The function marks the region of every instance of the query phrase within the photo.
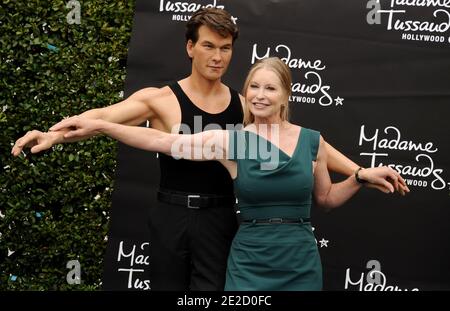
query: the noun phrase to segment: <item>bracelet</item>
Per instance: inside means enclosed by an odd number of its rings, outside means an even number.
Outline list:
[[[356,169],[355,176],[356,181],[360,184],[364,184],[368,182],[367,181],[362,179],[359,176],[359,172],[364,168],[360,167],[359,168],[357,171]]]

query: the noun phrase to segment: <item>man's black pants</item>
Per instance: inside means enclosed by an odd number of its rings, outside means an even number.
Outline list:
[[[151,290],[177,290],[184,291],[189,290],[220,291],[224,289],[227,260],[232,240],[237,230],[237,218],[233,206],[225,207],[213,207],[197,209],[157,202],[156,206],[150,209],[149,223],[150,235],[150,258],[149,262]]]

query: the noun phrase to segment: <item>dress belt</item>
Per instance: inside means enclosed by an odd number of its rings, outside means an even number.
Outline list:
[[[234,196],[205,195],[190,194],[186,194],[169,192],[162,190],[157,191],[157,199],[162,202],[170,204],[178,205],[193,209],[209,208],[214,207],[234,207],[236,200]]]
[[[243,223],[257,223],[274,224],[293,223],[300,223],[298,224],[304,223],[308,223],[310,222],[310,218],[269,218],[267,219],[256,219],[242,220]]]

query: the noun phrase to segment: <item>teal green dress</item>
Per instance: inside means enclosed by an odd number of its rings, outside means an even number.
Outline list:
[[[237,177],[234,181],[234,186],[240,218],[247,221],[276,218],[295,219],[309,219],[314,181],[312,163],[316,160],[320,136],[319,132],[302,127],[294,153],[291,157],[261,136],[249,131],[230,131],[229,148],[229,159],[237,162]],[[265,291],[284,291],[322,290],[322,267],[316,241],[309,220],[302,223],[270,223],[242,222],[232,243],[227,265],[225,290],[230,291],[250,290]]]

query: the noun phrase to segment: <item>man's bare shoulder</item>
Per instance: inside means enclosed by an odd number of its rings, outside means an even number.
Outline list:
[[[165,86],[160,88],[154,87],[149,87],[143,88],[133,93],[132,97],[135,99],[147,102],[152,102],[162,100],[166,100],[170,97],[174,95],[172,91],[168,86]]]

